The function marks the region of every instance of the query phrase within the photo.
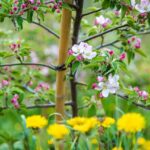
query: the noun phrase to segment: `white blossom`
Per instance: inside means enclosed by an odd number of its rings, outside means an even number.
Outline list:
[[[119,81],[119,76],[117,75],[111,76],[113,75],[109,75],[108,79],[105,83],[104,81],[98,83],[98,87],[97,85],[96,90],[100,90],[103,97],[108,97],[109,94],[112,93],[110,94],[115,94],[119,88],[119,84],[118,79]]]
[[[75,44],[72,48],[73,55],[76,56],[80,55],[85,59],[93,59],[97,54],[98,53],[94,52],[93,53],[92,46],[87,44],[88,43],[81,42],[79,45]]]
[[[136,3],[136,0],[131,0],[131,4],[135,9],[141,13],[149,12],[150,10],[150,0],[141,0],[140,3]]]
[[[109,18],[104,18],[104,16],[100,15],[102,16],[96,17],[95,21],[95,25],[99,25],[99,23],[102,27],[106,28],[105,27],[112,22],[111,21]]]

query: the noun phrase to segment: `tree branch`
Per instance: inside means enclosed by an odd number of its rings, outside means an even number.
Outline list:
[[[11,64],[1,64],[0,67],[5,67],[6,66],[10,67],[15,66],[33,66],[31,65],[36,66],[47,67],[47,68],[57,71],[61,70],[65,70],[65,68],[66,70],[65,65],[58,66],[48,65],[36,63],[13,63]]]
[[[44,108],[55,107],[56,104],[52,104],[54,103],[50,104],[40,104],[32,106],[28,106],[25,108],[29,109],[42,108]],[[71,106],[72,104],[72,102],[70,101],[66,102],[65,101],[65,106]],[[8,107],[0,107],[0,109],[11,109]]]
[[[57,38],[59,39],[61,37],[59,35],[50,29],[43,25],[37,22],[34,21],[30,22],[42,28],[48,32],[49,33],[53,35]],[[27,21],[26,17],[25,19],[24,17],[23,20]]]
[[[138,107],[140,107],[146,110],[150,110],[150,106],[146,106],[142,104],[134,102],[131,103]],[[128,101],[129,97],[126,95],[121,95],[117,94],[118,97],[122,98],[122,100]]]
[[[109,46],[111,46],[116,43],[120,42],[120,40],[115,40],[115,41],[105,44],[101,45],[96,47],[96,50]]]
[[[138,107],[140,107],[147,110],[150,110],[150,106],[146,106],[142,104],[134,102],[132,102],[132,104]],[[117,94],[115,95],[119,97],[123,100],[128,101],[129,97],[126,95]],[[83,86],[87,86],[87,84],[85,83],[76,82],[76,84]],[[87,106],[89,106],[87,105],[85,106],[83,107],[85,108]],[[79,109],[80,109],[80,108],[79,107]]]
[[[121,25],[107,30],[101,33],[99,33],[95,35],[91,36],[84,40],[80,41],[81,42],[87,42],[94,39],[104,35],[111,32],[124,27],[129,26],[126,24],[122,25]]]
[[[93,14],[102,10],[104,9],[101,8],[99,9],[97,9],[97,10],[86,13],[82,14],[81,18],[82,17],[83,17]]]

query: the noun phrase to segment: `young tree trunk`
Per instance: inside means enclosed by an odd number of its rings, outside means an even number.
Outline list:
[[[71,20],[71,11],[67,9],[63,8],[62,12],[61,25],[61,31],[59,47],[58,65],[60,65],[64,64],[67,58],[67,54],[70,40],[70,36]],[[62,70],[64,71],[59,71],[57,72],[56,83],[56,113],[58,113],[61,115],[57,115],[56,117],[56,121],[58,122],[62,120],[61,114],[63,116],[64,116],[64,103],[66,95],[65,94],[65,82],[66,70]],[[72,0],[64,0],[64,2],[72,4]]]

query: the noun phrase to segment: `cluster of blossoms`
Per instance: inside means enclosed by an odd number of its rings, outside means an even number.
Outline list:
[[[135,93],[136,91],[139,96],[140,97],[144,100],[147,100],[149,95],[146,91],[142,91],[138,88],[140,87],[135,87],[134,89]]]
[[[35,89],[36,92],[38,92],[42,90],[49,90],[50,86],[49,88],[49,84],[42,82],[40,83],[39,83]]]
[[[36,0],[28,0],[24,3],[21,4],[21,6],[19,6],[19,2],[20,1],[16,0],[14,2],[14,4],[11,10],[10,9],[10,14],[13,15],[14,14],[18,14],[19,12],[19,15],[23,15],[25,12],[27,8],[29,8],[35,11],[38,10],[38,6],[42,5],[41,4],[40,0],[34,1]]]
[[[116,75],[112,76],[111,74],[109,75],[107,80],[103,77],[102,76],[98,76],[97,79],[98,83],[94,83],[92,86],[93,89],[100,91],[99,97],[100,96],[101,98],[105,97],[108,97],[109,95],[109,93],[114,94],[118,91],[119,87],[119,81],[118,83],[119,77],[120,76]]]
[[[33,11],[37,11],[41,5],[42,4],[40,0],[28,0],[20,5],[18,0],[15,0],[11,9],[9,13],[11,15],[17,14],[22,15],[27,11],[25,10],[32,9]],[[51,4],[47,7],[50,8],[51,8],[58,13],[59,13],[62,6],[62,1],[57,1],[57,2],[54,0],[50,0],[50,2],[45,3],[46,5]]]
[[[60,13],[60,9],[62,8],[62,4],[63,4],[61,0],[56,2],[56,0],[50,0],[51,4],[52,3],[49,7],[50,7],[55,11],[58,13]]]
[[[12,99],[11,102],[14,106],[15,108],[19,108],[19,101],[18,103],[19,95],[17,94],[15,94]]]
[[[94,24],[97,26],[99,25],[104,28],[105,28],[110,24],[113,22],[108,18],[106,18],[102,15],[100,16],[95,18]]]
[[[136,37],[137,36],[134,36],[129,39],[128,40],[128,44],[132,46],[130,47],[137,49],[141,48],[141,39]]]
[[[141,0],[140,3],[137,3],[136,0],[131,0],[131,4],[133,8],[134,8],[141,13],[145,13],[150,11],[150,1],[148,0]]]
[[[71,55],[75,56],[78,61],[83,61],[81,60],[86,59],[90,60],[94,58],[94,56],[95,58],[97,54],[98,53],[94,52],[93,53],[92,46],[87,44],[87,43],[82,42],[78,45],[76,44],[71,48],[72,49],[68,51],[68,54]]]
[[[106,55],[105,51],[106,52],[108,53],[106,54],[110,54],[109,55],[109,56],[113,56],[115,54],[114,50],[108,49],[109,48],[106,48],[102,49],[101,53],[102,51],[101,56],[105,56],[104,57],[106,56],[107,58],[108,55]],[[123,61],[126,57],[126,53],[124,52],[120,54],[119,58],[116,59],[119,59],[121,61]]]
[[[19,43],[13,43],[9,45],[10,49],[15,53],[17,53],[19,49],[21,46],[22,45],[18,42]]]

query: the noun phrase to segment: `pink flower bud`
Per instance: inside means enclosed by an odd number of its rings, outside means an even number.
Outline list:
[[[138,49],[139,48],[141,47],[141,39],[137,38],[136,41],[135,45],[133,46]]]
[[[103,23],[102,26],[104,28],[106,28],[108,24],[109,23]]]
[[[134,91],[139,92],[140,91],[139,87],[134,87]]]
[[[24,9],[28,6],[26,5],[25,3],[21,5],[21,8]]]
[[[32,86],[33,84],[32,80],[31,82],[30,80],[28,83],[28,86]]]
[[[59,13],[60,13],[60,9],[56,9],[56,12]]]
[[[79,61],[82,61],[83,60],[83,56],[81,55],[79,55],[75,58]]]
[[[69,55],[73,55],[73,51],[71,50],[69,50],[68,53]]]
[[[58,5],[62,6],[62,2],[60,2],[62,1],[58,2]]]
[[[17,5],[16,7],[15,5],[13,8],[14,11],[17,11],[18,9]]]
[[[104,77],[100,76],[98,76],[97,79],[98,82],[103,82],[104,81]]]
[[[18,102],[17,101],[15,104],[14,102],[14,106],[17,110],[20,106]]]
[[[14,4],[18,4],[18,0],[15,0],[14,3]]]
[[[111,56],[114,55],[114,51],[112,50],[110,50],[109,53]]]
[[[35,11],[39,8],[37,6],[33,6],[33,10]]]
[[[129,38],[128,40],[128,44],[131,44],[131,40]]]
[[[51,3],[54,3],[56,1],[54,0],[50,0]]]
[[[2,80],[2,86],[6,86],[9,85],[9,81],[7,80]]]
[[[37,3],[37,5],[41,5],[41,2],[38,0]]]
[[[126,58],[126,53],[122,53],[119,58],[121,62],[122,61]]]
[[[15,44],[11,44],[10,46],[11,50],[15,50],[17,48],[17,44],[13,43]]]
[[[117,17],[118,16],[120,15],[120,11],[116,10],[115,9],[114,13]]]
[[[34,4],[34,0],[30,0],[28,1],[32,4]]]
[[[99,20],[96,18],[94,21],[94,25],[97,25],[95,26],[99,25]]]
[[[12,15],[15,13],[12,11],[10,11],[9,14]]]
[[[92,85],[92,89],[94,89],[98,87],[96,83],[93,83]]]
[[[135,41],[136,37],[134,36],[131,38],[132,42]]]
[[[103,94],[101,92],[99,95],[100,98],[104,98]]]
[[[145,13],[141,13],[140,16],[142,17],[146,17],[147,16],[147,12],[143,12]]]

